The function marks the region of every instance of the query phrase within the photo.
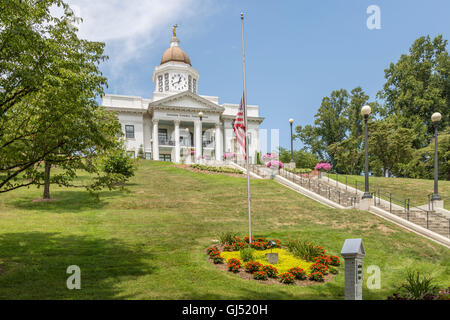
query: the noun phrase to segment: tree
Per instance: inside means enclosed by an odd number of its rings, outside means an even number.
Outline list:
[[[420,149],[414,150],[411,161],[402,165],[399,171],[399,176],[414,178],[429,179],[434,179],[434,138],[428,146]],[[438,178],[442,180],[450,180],[450,129],[446,129],[448,130],[439,135],[438,140],[438,168],[439,166]]]
[[[135,172],[136,168],[133,159],[128,155],[124,149],[119,149],[117,150],[113,150],[106,153],[102,160],[102,170],[109,174],[117,174],[122,176],[127,179],[133,176]]]
[[[413,133],[411,129],[399,127],[397,125],[391,118],[375,121],[368,123],[370,135],[368,140],[369,154],[369,159],[371,166],[373,172],[378,175],[381,168],[383,176],[390,176],[399,172],[402,165],[408,162],[412,157],[413,150],[412,146],[413,138]]]
[[[94,110],[82,109],[88,117],[75,117],[70,123],[68,120],[66,126],[57,129],[50,133],[46,140],[50,143],[54,140],[61,139],[59,135],[63,135],[65,140],[61,147],[56,151],[51,153],[44,158],[44,174],[42,175],[38,167],[28,172],[28,178],[32,178],[34,184],[39,186],[43,184],[44,188],[43,199],[50,199],[50,184],[56,184],[63,186],[74,186],[71,182],[76,176],[77,170],[83,170],[94,175],[94,182],[90,185],[82,185],[89,189],[95,185],[97,189],[100,187],[99,180],[105,182],[105,186],[111,186],[118,182],[113,179],[123,180],[117,176],[104,177],[100,178],[103,172],[97,164],[97,158],[101,158],[106,154],[115,150],[123,150],[121,142],[116,138],[121,132],[121,127],[117,120],[116,115],[101,108],[97,108]],[[55,175],[50,175],[51,167],[55,166],[59,169]]]
[[[295,163],[297,168],[311,169],[311,171],[314,167],[319,161],[319,159],[313,154],[305,150],[294,150],[293,154]],[[286,163],[290,162],[291,160],[291,154],[290,150],[285,149],[281,147],[280,146],[280,151],[279,158],[281,162]]]
[[[297,134],[294,136],[302,141],[306,149],[318,157],[319,159],[329,161],[335,168],[339,167],[343,168],[347,165],[339,166],[335,157],[337,151],[336,147],[345,140],[351,138],[351,142],[344,143],[341,147],[345,145],[355,147],[354,141],[358,140],[362,133],[362,125],[361,108],[366,104],[370,104],[375,115],[378,111],[378,105],[375,103],[368,103],[369,97],[364,92],[361,87],[357,87],[352,90],[350,94],[344,89],[333,91],[330,96],[323,98],[321,105],[315,117],[314,125],[298,126],[296,129]]]
[[[427,145],[432,138],[434,131],[430,116],[435,112],[441,112],[443,116],[441,127],[445,129],[449,125],[450,93],[450,58],[446,49],[447,41],[443,39],[442,34],[431,40],[430,36],[418,38],[411,47],[408,54],[403,54],[397,63],[392,63],[385,71],[386,84],[377,95],[385,100],[384,115],[396,115],[401,127],[413,129],[415,134],[414,144],[415,148],[421,148]]]
[[[76,170],[81,169],[98,174],[95,187],[100,187],[99,181],[112,183],[110,177],[100,177],[100,171],[93,160],[110,148],[119,148],[117,136],[120,132],[120,126],[115,116],[99,107],[95,98],[102,94],[106,81],[99,70],[98,65],[107,58],[103,53],[105,44],[79,39],[76,34],[76,29],[72,26],[73,15],[71,10],[64,2],[56,0],[33,1],[29,0],[22,1],[18,0],[4,1],[0,0],[0,155],[0,193],[31,185],[45,186],[44,197],[49,197],[49,185],[53,183],[67,185],[76,175]],[[59,19],[50,15],[50,7],[54,5],[64,8],[64,14]],[[50,175],[51,168],[56,164],[61,170],[54,176]]]
[[[145,155],[143,149],[143,145],[141,144],[138,150],[137,158],[141,159],[145,159]]]
[[[329,146],[328,151],[329,154],[332,154],[336,162],[336,167],[334,168],[337,172],[341,173],[359,175],[363,168],[364,153],[362,149],[362,136],[355,137],[351,136],[350,137],[340,142],[337,142]]]

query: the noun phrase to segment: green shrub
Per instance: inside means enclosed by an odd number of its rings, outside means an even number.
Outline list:
[[[143,145],[141,144],[138,150],[137,158],[141,159],[145,159],[145,155],[143,149]]]
[[[266,273],[270,278],[277,278],[278,270],[274,267],[270,265],[265,265],[262,267],[262,271]]]
[[[324,281],[324,277],[323,273],[319,272],[321,271],[315,271],[317,272],[312,272],[309,276],[309,280],[321,282]]]
[[[289,240],[287,246],[288,250],[298,257],[307,261],[315,262],[315,258],[321,256],[325,254],[325,250],[320,246],[318,246],[305,240]]]
[[[292,274],[296,279],[301,280],[305,280],[307,277],[306,273],[303,269],[298,267],[295,267],[288,270],[288,272]]]
[[[245,248],[240,250],[240,255],[241,259],[245,262],[253,261],[254,260],[253,251],[255,251],[251,248]]]
[[[419,271],[414,271],[408,270],[406,277],[406,282],[400,287],[405,290],[407,298],[414,300],[418,300],[422,299],[427,295],[434,295],[438,291],[438,287],[434,283],[434,279],[429,276],[422,276]]]
[[[340,265],[340,261],[339,257],[335,256],[330,256],[331,261],[330,265],[334,266],[338,266]]]
[[[321,263],[316,263],[310,266],[311,272],[319,272],[325,275],[329,273],[328,267],[325,265]]]
[[[228,260],[228,270],[235,273],[239,272],[240,266],[241,268],[241,264],[240,260],[233,258],[232,258]]]
[[[308,174],[312,172],[314,170],[307,168],[285,168],[286,171],[291,172],[297,174]]]
[[[219,255],[215,255],[217,256],[212,257],[212,259],[215,265],[216,264],[223,264],[224,260],[225,259],[221,256]]]
[[[235,241],[234,239],[236,235],[236,233],[230,232],[221,232],[223,233],[219,233],[218,235],[220,243],[226,245],[232,245]]]
[[[261,264],[258,262],[255,261],[251,261],[247,263],[246,262],[245,267],[244,265],[246,271],[250,273],[253,273],[257,271],[261,271],[262,269],[262,264]]]
[[[263,271],[257,271],[253,273],[253,278],[256,280],[266,280],[268,279],[268,275]]]
[[[280,274],[279,278],[281,283],[288,284],[293,284],[295,281],[295,276],[292,274],[287,272],[285,273]]]
[[[213,172],[222,173],[228,173],[239,174],[243,174],[243,170],[242,172],[241,170],[229,167],[220,167],[210,166],[197,164],[194,164],[190,165],[190,167],[195,169]]]
[[[103,162],[103,171],[110,174],[119,174],[123,176],[128,179],[133,176],[136,169],[134,162],[127,154],[124,150],[116,150],[109,153],[104,157]]]
[[[329,267],[329,272],[332,274],[338,274],[339,272],[339,270],[337,268],[333,267]]]

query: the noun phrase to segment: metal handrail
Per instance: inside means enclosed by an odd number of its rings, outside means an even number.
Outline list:
[[[319,181],[314,181],[314,183],[311,183],[312,179],[309,176],[306,178],[301,174],[296,173],[289,170],[281,169],[280,171],[280,175],[294,183],[298,184],[303,187],[305,187],[310,190],[326,197],[331,200],[333,197],[337,199],[336,203],[342,204],[342,192],[339,187],[327,186],[323,184]],[[357,203],[357,199],[356,195],[351,197],[347,197],[347,202],[350,201],[350,205],[352,206]]]
[[[410,198],[404,198],[400,196],[396,195],[394,196],[392,192],[386,192],[382,191],[378,188],[375,192],[372,191],[371,193],[374,199],[374,206],[381,205],[381,199],[389,202],[389,212],[393,213],[392,212],[393,208],[392,209],[393,204],[397,205],[402,208],[406,214],[406,220],[411,220],[411,212],[416,211],[422,212],[426,214],[426,228],[430,231],[430,224],[431,220],[435,217],[439,217],[443,223],[443,224],[447,224],[448,232],[447,237],[450,238],[450,218],[436,212],[435,212],[431,198],[432,194],[427,195],[428,199],[428,210],[413,204],[412,203]],[[344,175],[345,179],[345,190],[348,190],[347,186],[351,184],[348,183],[349,179],[348,176]],[[339,182],[339,174],[335,172],[336,178],[336,185],[338,188]],[[356,193],[358,192],[358,181],[353,179],[355,185]],[[327,174],[328,180],[329,185],[330,183],[330,174]],[[441,198],[447,198],[442,196],[441,196]]]

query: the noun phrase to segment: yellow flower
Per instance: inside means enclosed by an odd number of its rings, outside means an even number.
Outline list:
[[[279,274],[286,272],[291,268],[295,267],[299,267],[303,269],[307,272],[310,270],[310,267],[313,263],[298,258],[288,251],[283,249],[275,248],[277,249],[272,249],[273,253],[278,253],[279,257],[277,264],[270,264],[265,256],[266,253],[270,253],[271,251],[270,249],[262,251],[254,250],[253,254],[254,258],[253,262],[254,261],[261,263],[263,265],[271,265],[277,268]],[[232,252],[223,252],[222,254],[223,258],[227,261],[232,258],[237,258],[243,263],[240,255],[240,251],[236,251]]]

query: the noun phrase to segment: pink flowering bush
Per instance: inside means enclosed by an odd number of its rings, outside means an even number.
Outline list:
[[[283,168],[284,166],[282,162],[277,160],[272,160],[270,161],[265,165],[269,168]]]
[[[233,152],[228,152],[223,155],[223,156],[225,160],[233,159],[235,157],[235,153]]]
[[[261,161],[265,163],[270,161],[272,160],[276,160],[278,157],[279,156],[275,153],[268,153],[261,156]]]
[[[330,171],[332,167],[331,164],[323,162],[320,163],[319,163],[315,166],[315,170],[321,171],[320,170],[326,171]]]

